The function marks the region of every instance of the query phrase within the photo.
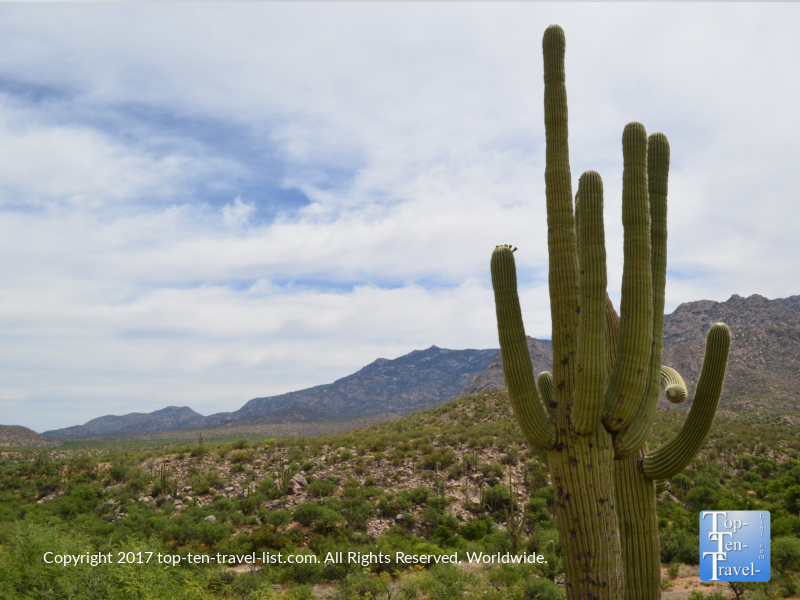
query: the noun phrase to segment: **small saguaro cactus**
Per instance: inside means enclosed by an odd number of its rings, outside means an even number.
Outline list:
[[[551,471],[569,598],[654,600],[660,596],[659,543],[655,507],[655,481],[672,477],[685,467],[699,449],[712,423],[725,372],[731,333],[724,324],[714,325],[709,333],[705,359],[691,411],[676,437],[651,453],[646,446],[662,385],[671,401],[686,399],[686,388],[680,375],[669,367],[662,367],[663,315],[666,272],[666,207],[669,146],[664,134],[647,135],[641,123],[629,123],[623,131],[623,199],[624,257],[620,318],[608,299],[603,214],[603,184],[594,170],[582,174],[573,206],[569,161],[566,92],[564,67],[565,37],[562,28],[551,25],[544,34],[546,152],[546,187],[553,358],[553,373],[542,373],[536,388],[518,299],[513,247],[499,245],[492,254],[491,269],[504,371],[514,415],[534,451],[548,462]]]

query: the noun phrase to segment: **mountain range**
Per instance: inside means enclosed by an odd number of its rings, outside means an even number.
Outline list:
[[[343,420],[386,412],[402,414],[424,409],[456,396],[469,382],[474,375],[484,370],[498,353],[498,349],[480,350],[450,350],[432,346],[425,350],[417,350],[393,360],[379,358],[355,373],[331,383],[271,397],[254,398],[235,411],[203,416],[188,407],[170,407],[149,413],[132,413],[120,416],[110,415],[97,418],[82,425],[43,432],[45,436],[53,438],[78,437],[133,433],[148,433],[177,429],[231,425]]]
[[[228,425],[314,422],[351,419],[355,417],[388,412],[402,414],[425,409],[449,399],[506,387],[499,350],[449,350],[432,346],[392,360],[380,358],[353,374],[328,384],[275,396],[252,399],[236,411],[203,416],[188,407],[170,407],[153,412],[101,417],[78,426],[44,432],[49,438],[61,438],[133,433],[149,433],[168,430]],[[692,392],[697,382],[704,354],[705,337],[712,323],[726,322],[732,330],[732,345],[721,404],[723,409],[761,414],[795,412],[800,406],[800,296],[770,300],[757,294],[746,298],[735,294],[725,302],[705,300],[681,304],[665,321],[663,363],[678,369]],[[528,346],[535,374],[552,368],[552,349],[548,340],[538,340],[528,337]]]

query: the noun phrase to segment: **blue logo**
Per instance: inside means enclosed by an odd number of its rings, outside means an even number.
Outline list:
[[[766,511],[701,511],[700,516],[700,581],[742,582],[753,581],[763,582],[770,580],[770,513]]]

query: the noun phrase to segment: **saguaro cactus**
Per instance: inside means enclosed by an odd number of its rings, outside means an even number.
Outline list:
[[[725,371],[730,335],[726,325],[718,324],[711,328],[695,401],[683,427],[673,440],[649,454],[646,446],[662,382],[671,400],[685,398],[685,384],[674,370],[661,367],[664,295],[666,271],[666,205],[669,145],[662,133],[648,137],[641,123],[628,123],[623,133],[623,200],[624,258],[620,320],[607,297],[602,180],[593,170],[582,174],[573,206],[569,163],[566,91],[564,65],[565,39],[563,29],[553,25],[545,31],[543,43],[545,72],[546,185],[553,356],[553,374],[540,376],[542,404],[534,380],[519,303],[512,246],[498,246],[492,255],[491,268],[504,370],[514,414],[533,449],[548,459],[555,491],[556,509],[565,563],[567,593],[570,598],[656,599],[660,596],[659,546],[655,508],[655,481],[671,477],[685,467],[701,445],[713,419]]]

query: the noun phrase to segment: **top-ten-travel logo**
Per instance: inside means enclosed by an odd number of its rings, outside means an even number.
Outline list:
[[[770,515],[768,511],[701,511],[700,516],[700,581],[768,581],[770,577]]]

